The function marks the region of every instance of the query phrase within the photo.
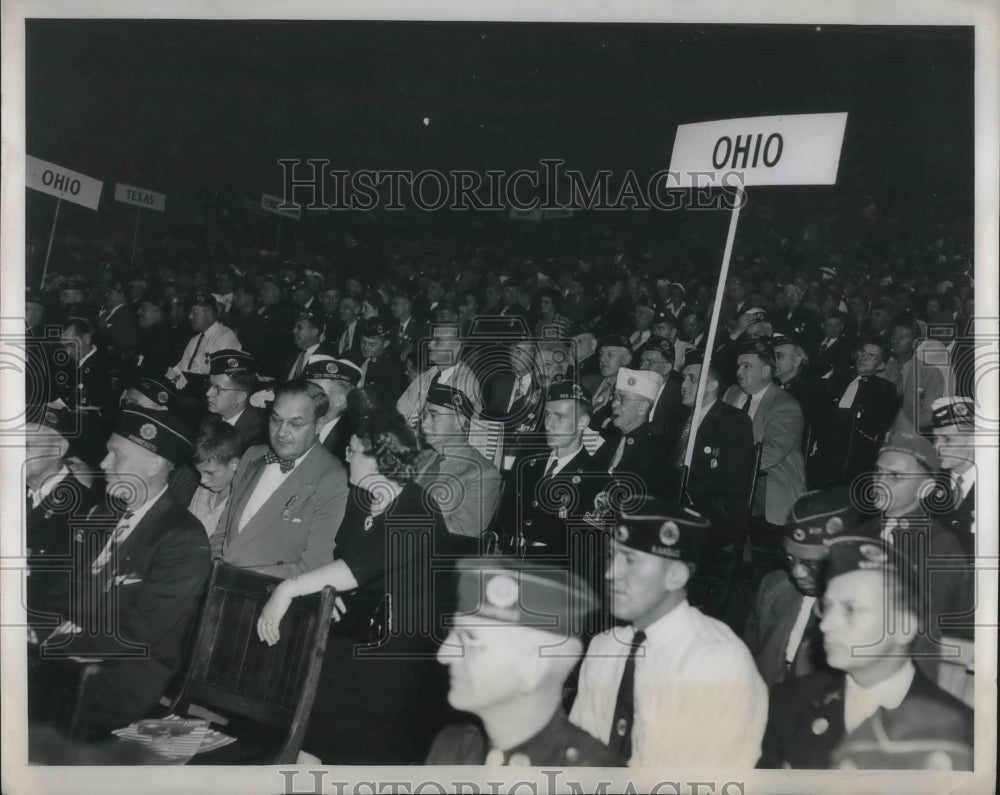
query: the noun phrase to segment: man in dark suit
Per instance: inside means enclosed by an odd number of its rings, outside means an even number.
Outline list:
[[[576,324],[570,328],[569,332],[572,342],[573,363],[567,371],[566,378],[579,384],[592,394],[600,383],[601,379],[599,360],[597,354],[597,341],[593,332],[583,326]]]
[[[647,340],[643,350],[638,353],[639,370],[658,372],[664,379],[664,383],[653,403],[649,418],[650,431],[656,436],[665,437],[668,431],[679,427],[678,416],[682,413],[681,396],[681,375],[673,370],[674,348],[670,341],[662,337],[652,336]],[[666,445],[669,449],[677,439],[666,438]]]
[[[315,383],[322,388],[327,398],[328,406],[318,433],[319,442],[347,468],[346,452],[357,418],[352,416],[350,395],[356,390],[361,378],[361,371],[353,362],[324,355],[316,355],[306,368],[303,375],[306,379]]]
[[[885,365],[886,348],[879,338],[873,337],[862,342],[855,354],[854,370],[846,374],[836,373],[826,381],[825,395],[821,406],[809,462],[810,482],[818,486],[850,482],[860,475],[873,469],[883,440],[899,410],[899,398],[892,383],[878,376]]]
[[[821,337],[820,322],[817,316],[813,311],[802,306],[803,289],[795,284],[786,284],[783,291],[786,306],[786,310],[771,319],[776,334],[781,334],[798,340],[808,356],[812,356],[817,348]]]
[[[387,406],[393,406],[407,387],[408,383],[403,365],[398,356],[394,355],[390,347],[390,327],[386,321],[376,317],[362,321],[360,328],[362,362],[360,366],[362,375],[361,386],[377,397]]]
[[[846,334],[846,319],[844,313],[834,307],[827,312],[822,322],[823,338],[818,344],[817,353],[810,363],[810,368],[814,374],[824,379],[829,378],[838,373],[848,373],[853,365],[855,351],[857,347],[857,340]]]
[[[275,274],[267,274],[261,281],[258,294],[259,304],[253,325],[260,330],[259,338],[259,350],[252,351],[258,364],[259,372],[270,377],[279,378],[285,375],[282,370],[291,350],[288,332],[292,325],[292,309],[283,299],[284,282]]]
[[[105,287],[103,295],[103,307],[98,315],[97,330],[110,358],[116,366],[130,361],[139,342],[139,336],[135,314],[125,295],[126,286],[119,281]]]
[[[970,398],[952,397],[939,399],[931,406],[932,414],[931,421],[936,449],[939,455],[942,469],[948,476],[948,510],[937,518],[956,536],[968,555],[976,555],[976,487],[975,442],[976,421],[975,402]]]
[[[769,714],[758,768],[829,768],[837,748],[855,732],[864,731],[869,721],[890,719],[899,711],[916,710],[920,717],[915,737],[935,740],[920,767],[963,767],[951,750],[957,746],[971,749],[973,738],[973,710],[926,678],[915,666],[910,654],[922,613],[918,580],[910,576],[913,565],[881,542],[864,537],[844,536],[830,544],[823,595],[819,603],[822,617],[820,625],[827,662],[834,672],[819,672],[778,684],[771,690]]]
[[[263,409],[249,404],[249,398],[256,388],[256,363],[253,357],[244,351],[230,350],[221,350],[210,354],[209,363],[210,367],[209,384],[206,395],[208,412],[218,415],[227,423],[236,428],[245,447],[264,443],[267,437],[267,418]]]
[[[623,334],[611,334],[602,339],[597,353],[601,379],[593,393],[593,410],[591,418],[591,429],[600,433],[604,437],[609,439],[619,436],[611,421],[612,413],[612,405],[619,369],[627,366],[632,362],[633,352],[628,337]]]
[[[337,357],[351,360],[360,365],[364,358],[361,351],[361,331],[363,322],[360,316],[360,303],[358,299],[350,294],[341,299],[339,309],[340,326],[343,330],[335,344]]]
[[[648,421],[651,407],[664,382],[657,372],[633,370],[623,367],[618,370],[616,387],[612,403],[612,422],[619,435],[603,445],[594,457],[595,468],[608,472],[622,488],[645,494],[660,494],[664,488],[664,467],[666,460],[661,440],[651,432]]]
[[[394,325],[391,330],[391,343],[395,352],[403,362],[407,356],[419,353],[421,341],[426,340],[429,336],[429,326],[413,316],[413,301],[410,295],[402,291],[398,291],[393,295],[390,305],[390,311],[395,321]]]
[[[545,388],[541,346],[549,344],[532,341],[521,341],[508,347],[510,359],[493,368],[484,390],[487,402],[484,416],[500,430],[499,453],[495,458],[504,472],[510,472],[519,457],[545,447],[542,424]]]
[[[713,361],[709,366],[701,409],[701,417],[695,428],[695,439],[683,503],[691,505],[711,522],[715,548],[737,540],[746,532],[750,483],[754,461],[754,439],[752,422],[748,416],[718,398],[720,386],[716,365]],[[703,363],[702,352],[692,352],[682,374],[681,398],[686,414],[680,430],[676,433],[670,462],[669,491],[676,496],[680,487],[680,469],[684,463],[692,426],[691,413],[694,409]]]
[[[801,447],[803,416],[797,401],[774,383],[774,353],[766,341],[755,340],[744,343],[737,357],[737,386],[730,387],[725,396],[726,402],[749,414],[752,419],[755,441],[763,444],[760,470],[751,516],[761,518],[760,526],[764,534],[775,541],[779,538],[789,512],[796,499],[805,491],[804,460]]]
[[[232,565],[283,578],[293,577],[328,563],[333,559],[334,540],[345,511],[348,495],[347,476],[342,464],[317,441],[318,425],[328,408],[326,396],[320,386],[303,378],[277,387],[269,424],[269,444],[251,447],[244,453],[233,481],[228,506],[211,541],[213,555]]]
[[[61,625],[45,639],[45,657],[31,667],[29,699],[35,720],[43,720],[59,713],[61,698],[73,697],[72,662],[101,660],[97,672],[87,680],[82,706],[83,736],[96,737],[148,715],[183,662],[184,644],[211,571],[208,541],[203,527],[171,494],[167,485],[172,464],[190,455],[192,447],[191,435],[169,412],[129,407],[122,412],[107,445],[107,454],[102,462],[109,495],[121,499],[127,508],[100,553],[93,559],[84,583],[80,583],[86,598],[74,600]]]
[[[824,392],[824,385],[822,380],[814,375],[808,367],[808,360],[804,349],[799,341],[793,338],[775,335],[771,341],[775,359],[775,377],[782,389],[796,399],[803,414],[803,454],[808,455],[812,439],[821,416]]]

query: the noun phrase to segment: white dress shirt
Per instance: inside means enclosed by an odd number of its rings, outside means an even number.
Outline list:
[[[109,537],[104,548],[92,564],[92,572],[97,573],[106,565],[111,556],[113,547],[121,544],[128,538],[148,511],[162,496],[167,490],[168,486],[165,484],[159,492],[137,509],[131,509],[131,515],[127,520],[123,518],[119,520],[115,531]]]
[[[320,444],[325,443],[325,441],[340,420],[341,416],[338,416],[323,425],[320,430],[318,436]]]
[[[32,507],[37,508],[41,503],[63,479],[69,476],[69,470],[64,464],[61,469],[53,476],[46,479],[41,485],[37,491],[29,489],[29,494],[32,500]]]
[[[303,351],[299,351],[304,354],[302,367],[302,371],[309,364],[311,357],[319,347],[320,343],[316,343]],[[287,380],[291,380],[294,376],[298,361],[298,357],[296,357],[296,361],[289,370],[288,373]]]
[[[241,532],[249,521],[271,496],[295,470],[312,448],[311,446],[307,451],[297,458],[292,469],[285,473],[281,472],[279,462],[265,465],[252,494],[245,505],[239,519],[237,532]]]
[[[209,374],[209,354],[219,350],[242,350],[242,346],[233,330],[217,321],[203,332],[194,335],[189,341],[182,355],[173,368],[177,372],[188,372],[200,374]],[[197,355],[188,368],[188,363],[195,354],[197,348]],[[204,337],[199,344],[202,333]]]
[[[849,674],[845,678],[844,719],[846,732],[851,732],[872,715],[881,707],[891,710],[899,707],[910,688],[915,672],[915,668],[911,660],[907,660],[899,670],[886,679],[868,688],[861,687]]]
[[[583,449],[582,443],[572,450],[572,452],[560,457],[556,456],[555,451],[552,451],[546,463],[545,473],[549,476],[553,476],[557,474]],[[550,473],[549,468],[555,460],[555,465]]]
[[[633,767],[690,768],[704,767],[753,768],[759,757],[767,719],[768,690],[747,647],[724,623],[708,617],[685,601],[645,629],[647,638],[635,658],[635,715],[632,733],[632,755],[628,762]],[[611,629],[593,638],[580,672],[578,693],[569,720],[606,744],[610,739],[618,691],[635,629],[629,626]]]

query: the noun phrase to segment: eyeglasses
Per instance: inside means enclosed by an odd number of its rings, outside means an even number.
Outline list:
[[[645,399],[637,396],[625,395],[619,392],[615,392],[612,397],[612,402],[624,403],[629,402],[635,402]]]

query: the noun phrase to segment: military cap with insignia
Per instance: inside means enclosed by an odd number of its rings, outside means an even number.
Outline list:
[[[696,564],[700,557],[711,526],[708,520],[696,512],[673,501],[655,497],[644,497],[633,501],[617,513],[613,535],[615,541],[636,550],[661,557]]]
[[[322,328],[325,322],[325,319],[319,312],[307,309],[303,309],[295,312],[295,321],[303,320],[307,321],[320,328]]]
[[[754,354],[765,360],[773,363],[774,357],[773,346],[769,340],[748,340],[741,343],[738,348],[737,355],[745,355]]]
[[[634,394],[654,402],[664,384],[664,379],[662,375],[654,371],[634,370],[622,367],[618,371],[616,378],[616,389]]]
[[[911,456],[919,462],[930,472],[936,472],[940,467],[940,461],[934,445],[931,441],[920,435],[908,431],[896,430],[889,433],[880,449],[879,453],[890,452],[897,452]]]
[[[853,503],[850,488],[846,486],[838,486],[828,489],[810,491],[800,496],[793,505],[785,529],[784,547],[787,551],[799,558],[812,560],[824,558],[828,551],[828,542],[839,535],[852,532],[867,518]]]
[[[51,408],[42,404],[37,404],[26,407],[26,414],[27,422],[47,427],[67,439],[71,436],[79,432],[79,426],[78,419],[75,413],[67,409],[59,409]]]
[[[551,384],[546,391],[545,398],[546,401],[564,400],[573,400],[584,405],[589,410],[592,406],[592,396],[586,388],[572,381],[565,380],[563,381],[557,381]]]
[[[898,549],[881,538],[852,534],[836,536],[827,543],[828,551],[824,574],[827,582],[835,577],[855,571],[875,571],[900,575],[909,575],[916,571],[916,565]]]
[[[668,361],[672,362],[674,357],[674,347],[671,341],[664,337],[656,335],[651,335],[645,342],[643,347],[648,350],[658,350],[666,357]]]
[[[127,407],[121,412],[113,429],[114,433],[175,464],[181,462],[193,452],[193,435],[190,429],[171,412],[140,407]]]
[[[780,346],[787,345],[802,347],[799,342],[795,337],[782,334],[775,334],[770,339],[770,343],[772,350]]]
[[[209,354],[210,375],[255,374],[257,369],[255,359],[248,352],[232,349],[222,349]]]
[[[218,303],[214,295],[210,293],[204,292],[195,294],[192,300],[192,306],[205,306],[218,310]]]
[[[305,367],[302,374],[307,380],[315,381],[324,380],[333,380],[345,382],[356,388],[361,380],[361,370],[353,363],[344,359],[339,359],[323,354],[311,356],[309,362]]]
[[[530,627],[565,637],[578,637],[583,633],[587,614],[595,609],[596,599],[592,590],[577,574],[557,566],[505,556],[463,558],[457,562],[458,582],[457,613],[475,615],[518,626]]]
[[[436,382],[429,387],[425,403],[453,410],[471,419],[473,412],[473,408],[470,400],[466,394],[459,390],[447,385]]]
[[[168,409],[176,408],[181,396],[172,382],[164,376],[149,374],[135,377],[128,382],[128,387],[134,389],[154,402],[158,405]]]
[[[599,348],[610,347],[620,347],[632,352],[633,348],[630,340],[627,335],[619,333],[604,335],[599,344]]]
[[[361,332],[363,336],[371,338],[387,336],[390,332],[388,322],[376,317],[365,319],[362,325]]]
[[[943,397],[935,400],[931,406],[931,427],[937,428],[957,427],[961,430],[970,431],[975,429],[976,422],[975,403],[972,399],[963,397]]]

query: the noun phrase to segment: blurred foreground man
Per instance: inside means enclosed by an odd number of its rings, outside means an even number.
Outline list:
[[[626,625],[613,628],[593,638],[580,672],[578,694],[570,715],[572,722],[607,743],[634,767],[752,767],[758,758],[767,715],[767,690],[745,645],[726,625],[703,614],[687,602],[686,586],[696,566],[709,523],[697,513],[657,498],[640,498],[637,508],[619,515],[614,531],[613,559],[607,573],[611,611]]]
[[[583,646],[580,636],[584,616],[593,606],[593,594],[586,585],[572,574],[513,558],[468,558],[459,562],[458,609],[454,626],[438,652],[438,660],[450,670],[449,703],[453,708],[479,716],[482,726],[470,722],[447,727],[436,737],[426,762],[431,765],[542,766],[623,766],[623,760],[597,739],[569,722],[561,706],[563,685],[582,654]]]

